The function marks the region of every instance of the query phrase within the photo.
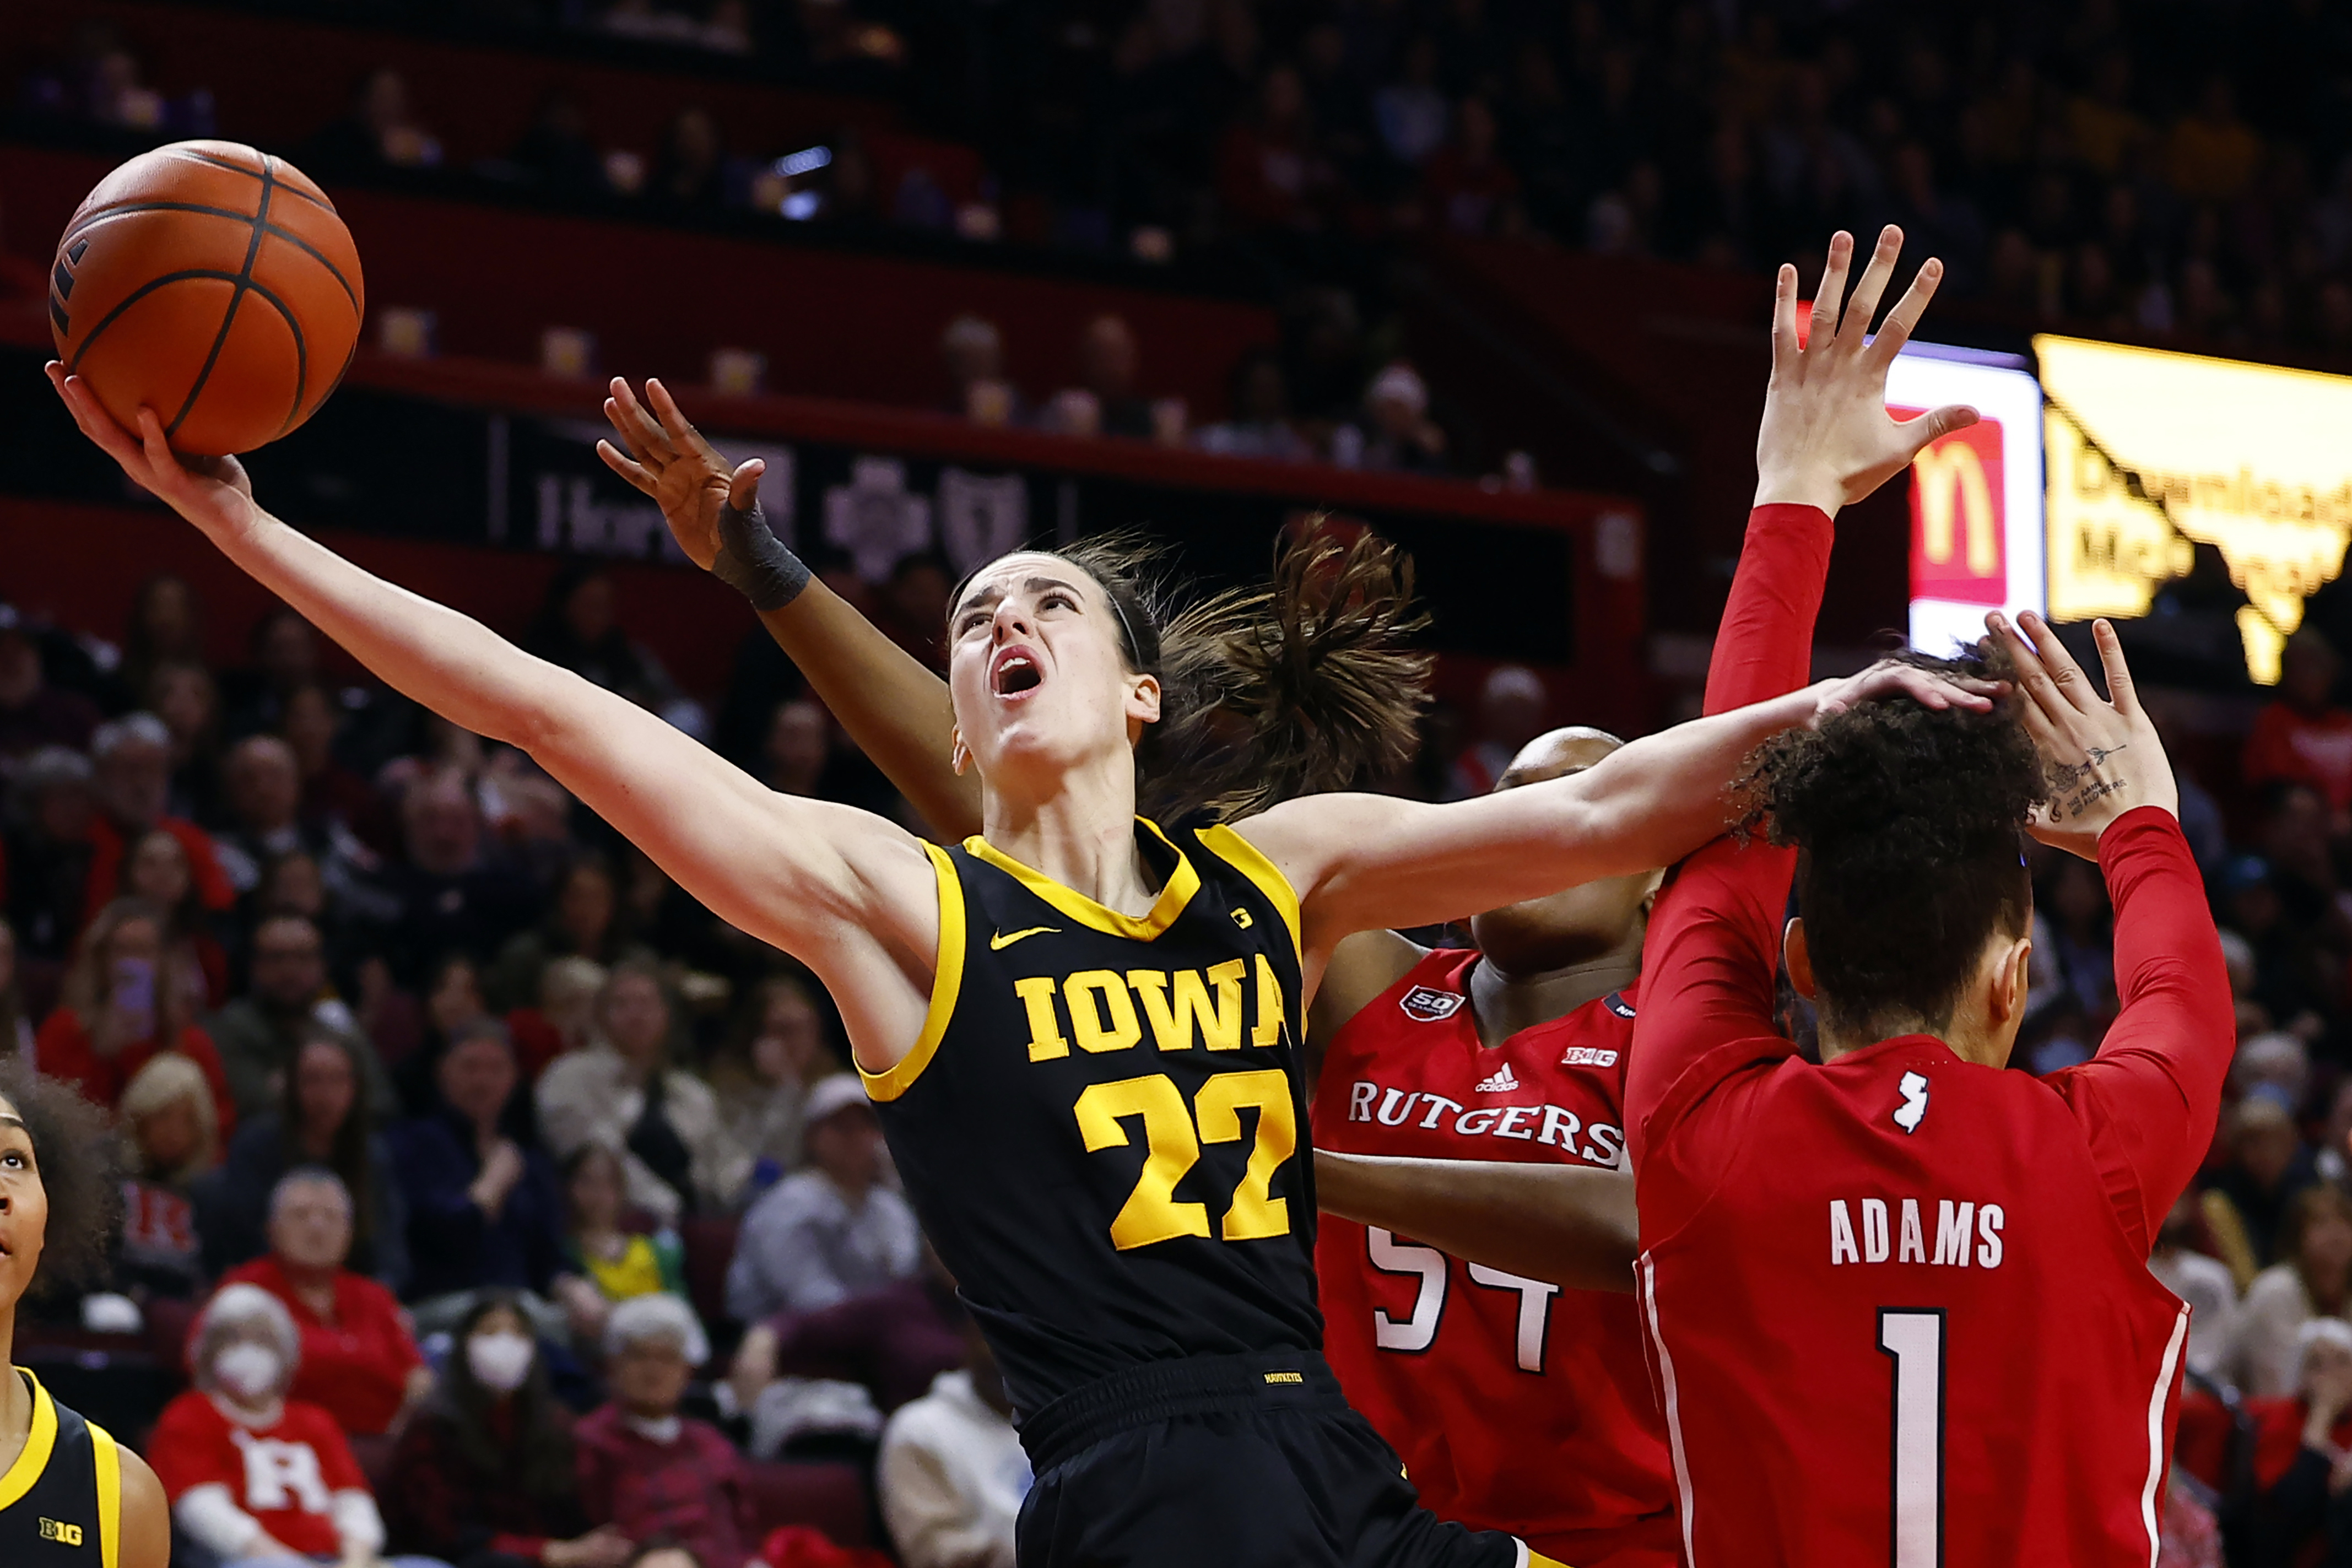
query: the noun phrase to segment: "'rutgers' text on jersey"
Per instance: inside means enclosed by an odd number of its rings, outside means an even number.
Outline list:
[[[2110,826],[2098,847],[2116,910],[2116,971],[2124,1007],[2095,1059],[2043,1079],[1965,1061],[1931,1036],[1902,1036],[1809,1065],[1771,1033],[1773,974],[1791,855],[1721,841],[1692,858],[1653,917],[1630,1100],[1642,1231],[1640,1299],[1669,1424],[1692,1568],[1958,1568],[2029,1563],[2144,1568],[2154,1560],[2189,1312],[2147,1269],[2150,1237],[2208,1147],[2232,1043],[2228,986],[2196,867],[2171,816],[2146,807]]]
[[[1016,1409],[1028,1414],[1076,1387],[1141,1363],[1196,1355],[1318,1348],[1321,1335],[1311,1268],[1317,1220],[1296,1047],[1302,1010],[1297,898],[1278,870],[1229,827],[1161,829],[1139,820],[1137,843],[1166,884],[1147,915],[1117,913],[972,837],[952,850],[930,847],[941,909],[938,972],[923,1034],[900,1065],[865,1079],[913,1207],[993,1348]]]
[[[1631,1295],[1575,1291],[1471,1265],[1402,1237],[1326,1216],[1317,1250],[1327,1354],[1350,1401],[1399,1452],[1426,1506],[1443,1517],[1518,1534],[1538,1552],[1567,1563],[1672,1564],[1676,1555],[1664,1422],[1642,1358],[1640,1321]],[[1316,1147],[1391,1156],[1619,1164],[1622,1094],[1636,1005],[1631,993],[1608,996],[1486,1048],[1465,1001],[1475,952],[1436,951],[1349,1020],[1327,1044],[1312,1118]]]

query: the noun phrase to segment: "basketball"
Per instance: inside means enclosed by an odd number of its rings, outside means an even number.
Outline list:
[[[346,372],[358,339],[364,307],[361,264],[346,226],[320,186],[286,162],[241,143],[191,140],[155,149],[121,164],[96,186],[75,212],[58,245],[48,303],[58,355],[123,426],[135,430],[139,406],[154,408],[174,449],[185,456],[214,456],[251,450],[292,431],[315,413]]]

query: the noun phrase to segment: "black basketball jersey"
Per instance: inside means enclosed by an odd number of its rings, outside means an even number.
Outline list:
[[[70,1409],[58,1405],[30,1372],[17,1368],[36,1400],[33,1423],[23,1449],[0,1479],[0,1563],[9,1568],[117,1568],[120,1545],[120,1452],[110,1436]]]
[[[971,837],[953,850],[931,847],[942,915],[939,966],[926,1024],[913,1051],[889,1073],[865,1078],[912,1205],[994,1350],[1016,1409],[1025,1415],[1067,1391],[1134,1364],[1184,1356],[1321,1347],[1312,1264],[1316,1213],[1297,1041],[1303,1017],[1297,900],[1282,874],[1239,835],[1223,826],[1166,831],[1139,819],[1138,844],[1167,881],[1148,915],[1122,916]]]

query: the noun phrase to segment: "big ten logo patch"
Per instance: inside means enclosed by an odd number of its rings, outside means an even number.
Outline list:
[[[45,1541],[52,1541],[69,1547],[78,1547],[83,1544],[84,1535],[83,1527],[79,1524],[57,1521],[43,1517],[37,1520],[38,1537]]]

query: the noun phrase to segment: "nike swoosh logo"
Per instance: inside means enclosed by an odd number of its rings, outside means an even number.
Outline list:
[[[1001,932],[992,933],[989,944],[991,951],[1000,951],[1028,937],[1038,934],[1058,932],[1060,928],[1038,926],[1018,931],[1009,934]]]

